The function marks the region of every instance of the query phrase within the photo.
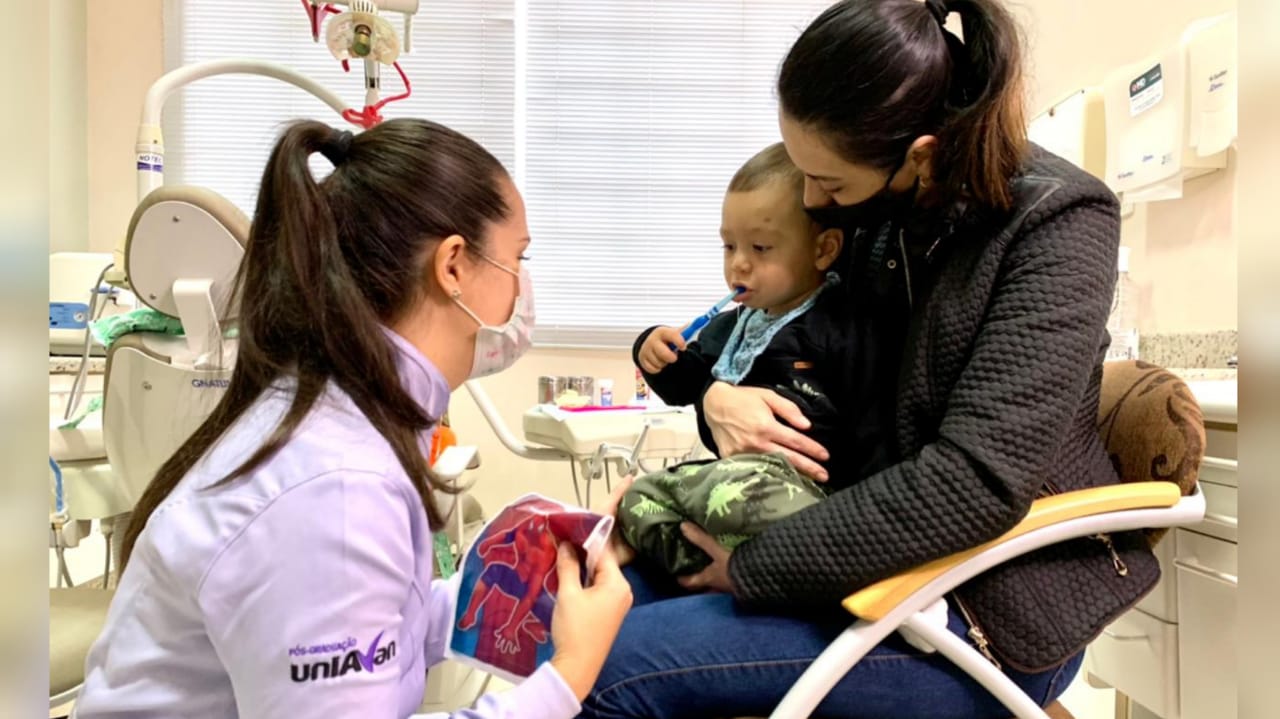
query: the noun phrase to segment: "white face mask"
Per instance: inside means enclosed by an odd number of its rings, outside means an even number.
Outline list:
[[[487,325],[456,296],[452,300],[480,326],[476,339],[475,352],[469,379],[476,379],[492,375],[509,368],[530,348],[535,320],[534,303],[531,278],[527,270],[522,267],[518,272],[510,269],[481,254],[483,259],[506,272],[519,278],[519,293],[515,299],[512,313],[508,321],[501,326]]]

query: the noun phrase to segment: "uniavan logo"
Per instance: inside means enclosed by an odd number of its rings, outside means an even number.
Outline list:
[[[396,656],[396,644],[393,640],[384,646],[380,646],[381,640],[385,632],[380,632],[364,652],[355,646],[355,639],[350,639],[336,644],[314,645],[308,648],[300,646],[289,649],[290,657],[298,657],[337,650],[337,653],[319,661],[298,663],[291,663],[291,680],[297,683],[317,681],[322,679],[339,678],[351,672],[372,672],[392,659]]]

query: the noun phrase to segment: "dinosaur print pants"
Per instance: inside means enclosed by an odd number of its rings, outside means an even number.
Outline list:
[[[689,521],[700,526],[730,549],[758,533],[770,524],[822,500],[826,495],[814,481],[799,474],[781,454],[745,454],[723,459],[685,463],[637,479],[625,495],[619,507],[617,517],[624,536],[642,558],[675,575],[695,573],[709,564],[711,558],[682,536],[680,523]]]

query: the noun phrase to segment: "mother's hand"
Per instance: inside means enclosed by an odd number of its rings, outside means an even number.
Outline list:
[[[767,389],[735,386],[716,381],[703,396],[704,416],[722,458],[743,453],[782,453],[800,473],[819,481],[827,481],[827,472],[817,463],[830,457],[821,445],[800,432],[812,426],[796,404]]]
[[[698,574],[678,577],[679,584],[686,589],[693,591],[704,590],[731,593],[733,589],[728,567],[731,551],[719,543],[717,539],[700,527],[689,522],[685,522],[680,525],[685,538],[711,556],[712,562]]]

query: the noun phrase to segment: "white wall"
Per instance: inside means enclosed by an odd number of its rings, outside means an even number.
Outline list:
[[[163,73],[162,0],[130,0],[126,2],[82,2],[87,8],[87,83],[88,139],[87,168],[89,187],[87,210],[90,251],[111,252],[125,232],[137,200],[134,149],[137,128],[146,91]]]
[[[87,10],[85,0],[49,0],[49,33],[50,152],[49,163],[50,189],[49,242],[51,251],[88,251],[88,136],[86,39],[87,35]]]

